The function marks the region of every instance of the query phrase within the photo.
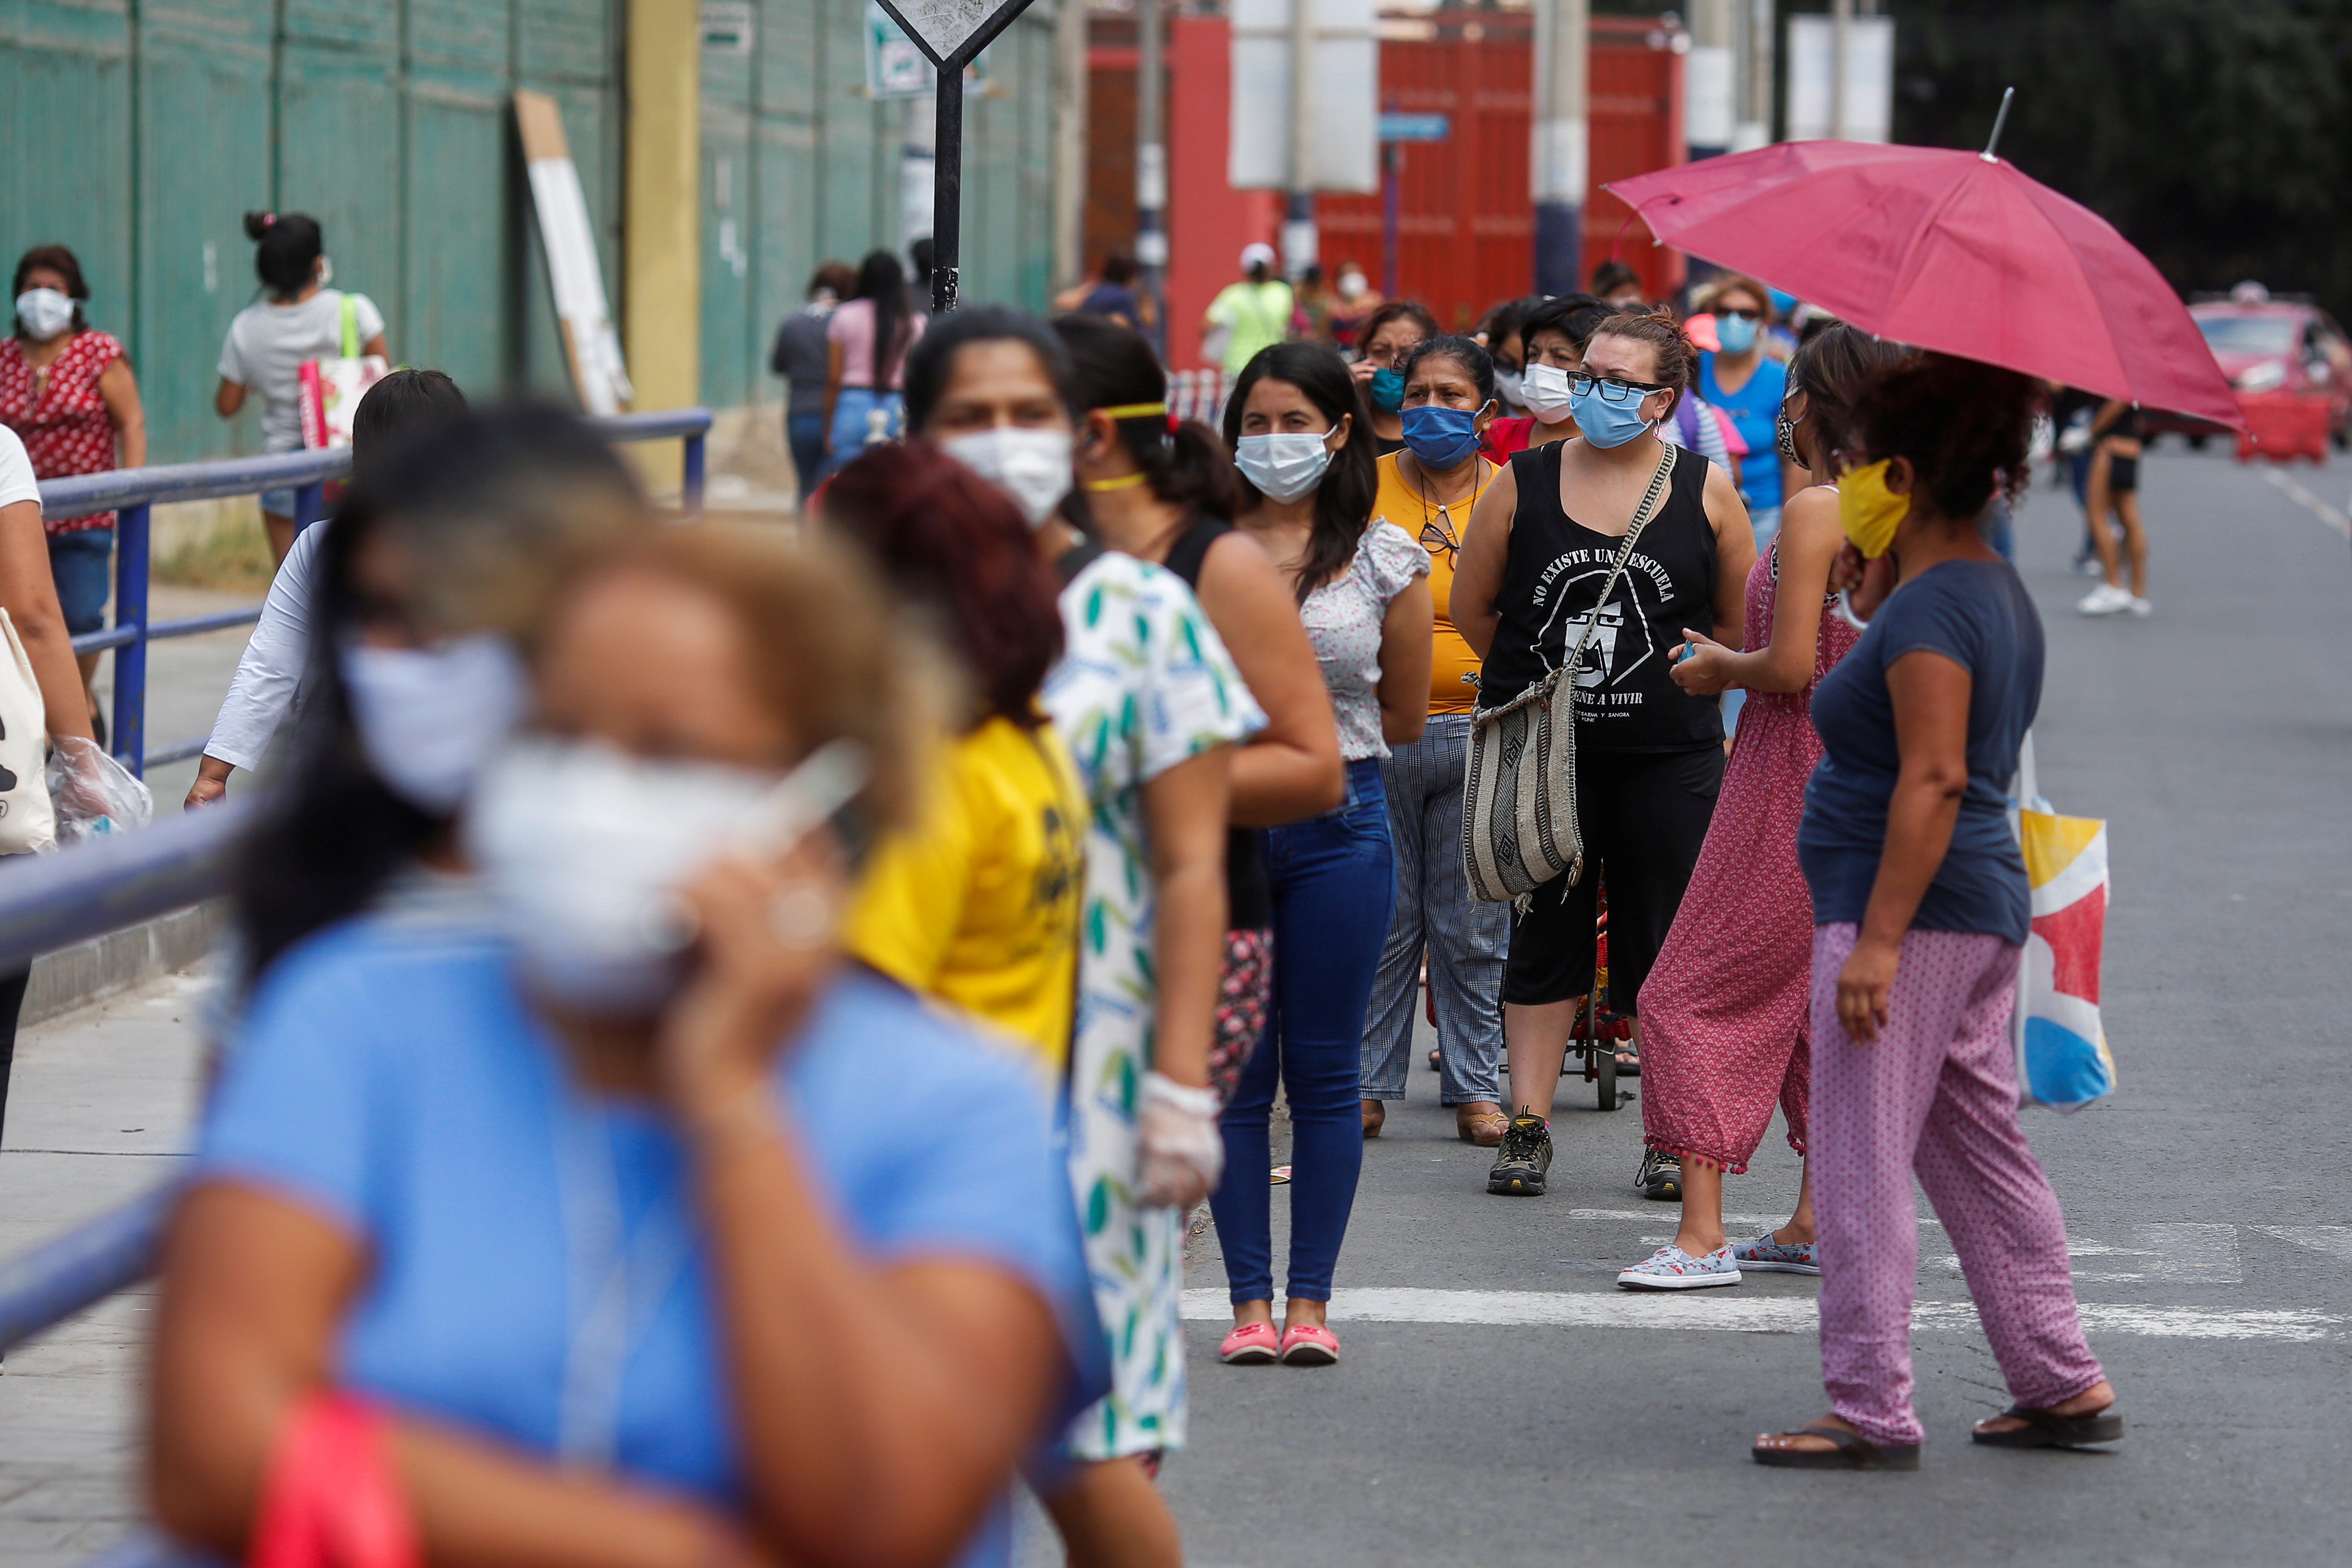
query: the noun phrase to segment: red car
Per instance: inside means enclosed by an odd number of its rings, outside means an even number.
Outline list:
[[[2225,298],[2198,302],[2189,308],[2220,366],[2235,389],[2251,423],[2258,426],[2308,425],[2325,433],[2339,449],[2352,444],[2352,343],[2332,317],[2305,299],[2273,297],[2260,283],[2241,283]],[[2221,427],[2174,412],[2147,410],[2143,420],[2149,434],[2169,431],[2183,433],[2195,446]]]

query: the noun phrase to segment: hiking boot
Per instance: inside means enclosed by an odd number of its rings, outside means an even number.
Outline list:
[[[1643,1197],[1664,1201],[1679,1201],[1682,1195],[1682,1173],[1678,1157],[1668,1151],[1654,1148],[1646,1150],[1637,1175],[1636,1186]]]
[[[1547,1174],[1554,1152],[1546,1119],[1524,1113],[1512,1118],[1503,1136],[1488,1178],[1488,1192],[1495,1195],[1536,1196],[1545,1193]]]

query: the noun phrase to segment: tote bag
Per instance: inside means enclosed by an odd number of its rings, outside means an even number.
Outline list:
[[[0,632],[5,632],[5,658],[0,660],[0,856],[48,852],[56,845],[55,814],[46,779],[46,706],[27,655],[5,610],[0,608]]]
[[[308,360],[299,367],[299,413],[304,444],[308,449],[349,446],[353,415],[365,392],[390,371],[383,356],[362,356],[354,298],[347,292],[341,299],[341,357]]]
[[[2108,887],[2106,823],[2098,820],[2066,817],[2028,807],[2018,812],[2018,831],[2031,889],[2031,927],[2021,967],[2012,1024],[2021,1103],[2072,1113],[2116,1091],[2117,1078],[2100,1015],[2100,979]]]

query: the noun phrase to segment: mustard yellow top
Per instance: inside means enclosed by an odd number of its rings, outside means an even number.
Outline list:
[[[1050,724],[1028,732],[999,716],[942,748],[915,825],[877,846],[846,925],[846,947],[855,956],[904,985],[971,1016],[1035,1055],[1048,1073],[1058,1076],[1066,1055],[1074,1018],[1087,806],[1074,767]]]
[[[1373,512],[1417,539],[1430,552],[1432,563],[1428,580],[1434,606],[1433,652],[1429,714],[1472,713],[1477,703],[1477,688],[1462,681],[1463,674],[1477,673],[1481,661],[1457,630],[1449,611],[1458,549],[1473,506],[1499,471],[1487,464],[1472,497],[1444,507],[1426,497],[1400,474],[1397,453],[1378,458],[1379,488]]]

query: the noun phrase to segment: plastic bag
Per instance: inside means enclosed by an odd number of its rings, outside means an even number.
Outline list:
[[[152,796],[144,783],[87,737],[55,737],[45,771],[56,821],[56,835],[58,844],[72,843],[89,837],[144,828],[152,820]]]

